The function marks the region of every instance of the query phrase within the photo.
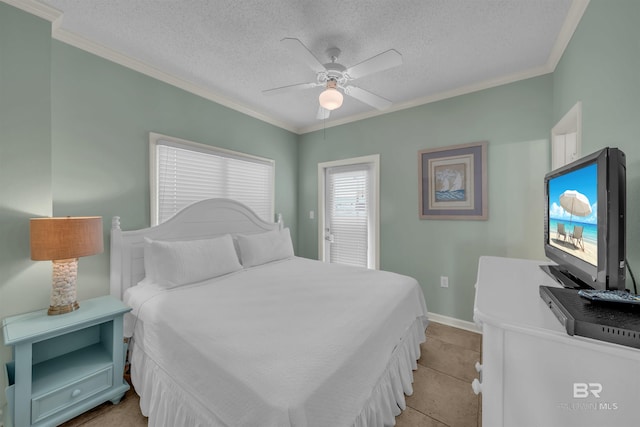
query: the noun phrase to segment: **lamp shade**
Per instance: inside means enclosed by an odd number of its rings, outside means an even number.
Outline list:
[[[30,223],[30,236],[31,260],[59,260],[77,258],[97,254],[103,252],[103,242],[102,217],[58,217],[54,218],[31,218]]]
[[[332,87],[327,87],[319,96],[319,104],[324,108],[328,110],[334,110],[338,108],[342,105],[343,101],[343,95],[336,89]]]

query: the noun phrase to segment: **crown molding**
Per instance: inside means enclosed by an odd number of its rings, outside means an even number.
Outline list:
[[[299,134],[304,134],[383,115],[398,111],[415,107],[499,86],[547,74],[554,72],[556,67],[571,39],[588,5],[591,0],[573,0],[557,39],[545,65],[532,69],[502,77],[472,84],[448,91],[438,93],[399,104],[395,104],[387,110],[381,111],[372,111],[324,123],[296,129]]]
[[[0,0],[5,3],[29,13],[49,21],[53,23],[61,19],[63,14],[59,10],[35,0]]]
[[[61,25],[64,15],[61,11],[35,0],[0,0],[0,1],[52,22],[52,38],[141,73],[236,111],[296,134],[304,134],[383,115],[498,86],[550,73],[554,71],[571,39],[588,5],[590,0],[573,0],[557,39],[545,65],[536,68],[442,92],[395,105],[384,111],[372,111],[310,126],[298,128],[232,100],[200,85],[165,72],[147,63],[131,57],[62,28]]]
[[[553,48],[549,56],[547,63],[547,67],[553,72],[558,64],[574,33],[585,12],[590,0],[573,0],[564,23],[559,33]]]
[[[299,133],[303,134],[325,129],[383,115],[440,101],[484,90],[551,73],[552,71],[547,65],[536,68],[516,73],[510,75],[475,83],[448,91],[441,92],[428,96],[415,99],[404,103],[394,104],[388,109],[383,111],[373,111],[336,120],[323,124],[315,125],[298,129]]]
[[[62,20],[64,16],[63,12],[34,0],[0,0],[15,7],[51,22],[52,26],[52,38],[100,57],[189,92],[198,96],[272,125],[294,133],[298,133],[297,129],[289,124],[275,119],[240,103],[236,102],[202,86],[163,71],[145,62],[136,59],[101,44],[97,43],[61,27]]]
[[[208,100],[244,114],[289,131],[296,133],[296,128],[289,125],[234,101],[202,86],[163,71],[145,62],[138,60],[113,49],[87,39],[73,32],[60,28],[52,32],[52,37],[57,40],[93,54],[163,82],[179,88]]]

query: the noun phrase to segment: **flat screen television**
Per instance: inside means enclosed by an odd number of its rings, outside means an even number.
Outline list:
[[[548,173],[544,179],[545,192],[544,243],[545,255],[558,265],[546,270],[567,287],[618,290],[625,290],[625,262],[626,184],[626,165],[624,153],[620,149],[608,147]]]

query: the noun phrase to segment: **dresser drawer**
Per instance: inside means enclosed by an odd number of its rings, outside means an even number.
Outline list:
[[[112,386],[113,372],[113,366],[103,369],[72,383],[39,396],[32,398],[32,423],[35,423],[61,410],[69,407]]]

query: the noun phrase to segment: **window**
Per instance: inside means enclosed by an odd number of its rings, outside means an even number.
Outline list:
[[[274,180],[275,162],[272,160],[157,134],[150,132],[151,208],[151,224],[156,225],[166,221],[183,208],[199,200],[216,197],[233,199],[246,205],[265,221],[274,221]]]

